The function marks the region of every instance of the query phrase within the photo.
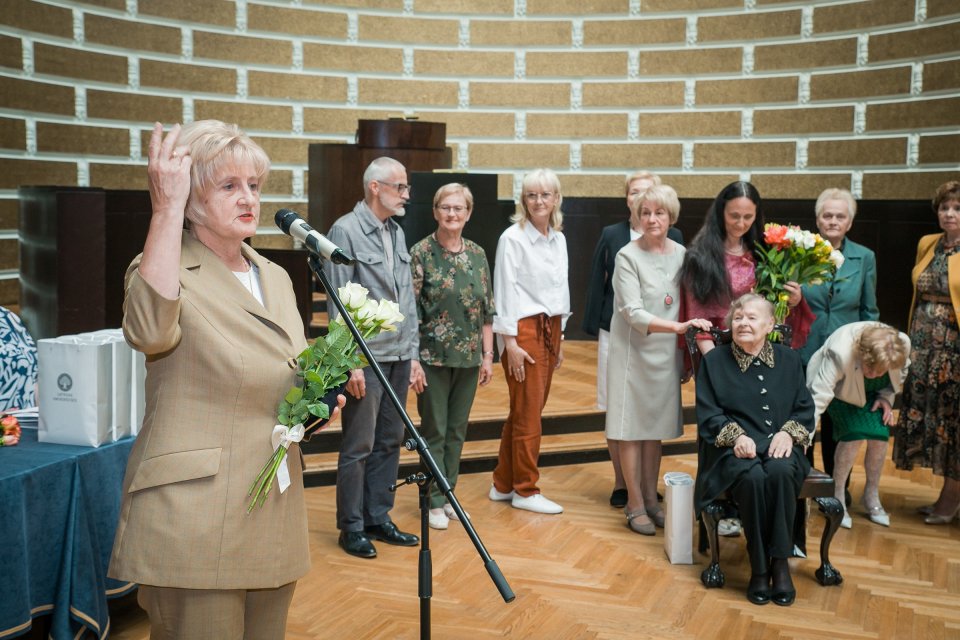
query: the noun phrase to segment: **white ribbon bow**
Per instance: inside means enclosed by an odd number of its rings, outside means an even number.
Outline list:
[[[275,425],[271,438],[274,451],[281,446],[286,450],[291,443],[297,443],[301,442],[305,434],[305,429],[302,423],[289,428],[283,425]],[[286,452],[281,461],[276,474],[280,492],[283,493],[291,485]]]

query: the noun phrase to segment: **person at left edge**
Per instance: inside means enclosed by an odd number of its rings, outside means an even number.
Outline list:
[[[353,281],[367,288],[371,299],[397,302],[404,317],[396,332],[383,332],[367,342],[402,406],[406,405],[408,387],[419,393],[425,388],[425,377],[419,362],[419,331],[412,279],[411,260],[403,231],[392,217],[404,215],[410,192],[405,166],[392,158],[380,156],[369,165],[363,175],[364,200],[357,203],[352,211],[339,218],[329,230],[328,239],[357,259],[354,265],[341,265],[325,261],[325,268],[334,289]],[[402,546],[417,546],[419,538],[398,528],[390,518],[395,496],[388,488],[396,481],[404,427],[402,419],[373,371],[352,370],[346,389],[353,398],[344,408],[336,487],[339,545],[349,554],[364,558],[376,558],[377,552],[371,539]],[[337,318],[337,310],[329,304],[330,322]]]
[[[174,126],[164,138],[162,124],[155,124],[149,146],[147,171],[153,211],[143,253],[135,258],[126,272],[123,329],[126,340],[147,357],[145,420],[129,457],[109,573],[112,578],[140,583],[138,600],[149,616],[151,639],[186,640],[282,639],[296,581],[310,570],[306,513],[298,444],[291,444],[287,461],[291,483],[284,493],[275,489],[260,509],[248,514],[248,488],[269,456],[278,403],[297,378],[286,362],[306,347],[304,330],[289,275],[242,242],[257,232],[260,213],[260,194],[271,165],[264,151],[234,125],[209,120]]]

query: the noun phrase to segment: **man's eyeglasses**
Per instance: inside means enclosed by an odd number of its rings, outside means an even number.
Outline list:
[[[400,195],[404,194],[405,192],[409,194],[411,191],[411,187],[409,184],[399,183],[393,183],[377,180],[375,181],[380,184],[392,187],[397,190]]]
[[[459,205],[440,205],[436,208],[445,213],[449,213],[452,212],[458,215],[464,213],[467,209],[467,207]]]
[[[552,192],[543,192],[539,193],[532,192],[524,194],[524,198],[529,201],[534,202],[541,199],[545,202],[549,202],[554,198],[555,194]]]

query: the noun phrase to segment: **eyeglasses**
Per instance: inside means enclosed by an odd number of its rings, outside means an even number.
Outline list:
[[[552,200],[556,194],[549,192],[545,192],[539,193],[532,192],[524,194],[524,198],[529,201],[534,202],[541,199],[545,202]]]
[[[449,213],[452,212],[459,215],[466,211],[467,207],[459,205],[440,205],[436,208],[445,213]]]
[[[393,183],[377,180],[375,181],[381,184],[395,188],[401,196],[405,192],[409,194],[411,191],[411,187],[409,184],[399,183]]]

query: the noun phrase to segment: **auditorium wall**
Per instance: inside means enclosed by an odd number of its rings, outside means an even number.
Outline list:
[[[516,198],[523,172],[541,165],[559,172],[566,196],[618,196],[625,176],[636,168],[652,168],[686,197],[709,197],[731,179],[751,179],[768,198],[813,198],[826,186],[844,186],[866,199],[927,199],[937,185],[960,174],[960,4],[955,0],[873,0],[797,2],[773,0],[343,0],[332,1],[202,0],[4,0],[0,21],[0,304],[18,304],[18,186],[47,184],[143,189],[147,143],[152,124],[216,118],[240,123],[268,152],[275,163],[262,206],[268,213],[283,205],[306,211],[307,147],[310,142],[353,143],[357,118],[404,116],[445,122],[456,169],[498,174],[501,197]],[[260,245],[287,246],[265,214]]]

